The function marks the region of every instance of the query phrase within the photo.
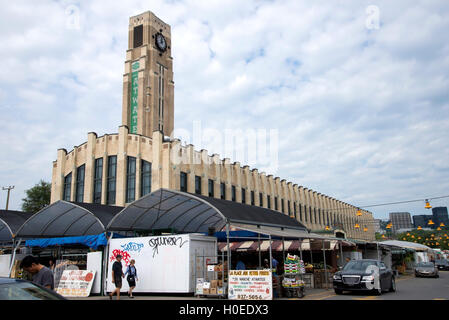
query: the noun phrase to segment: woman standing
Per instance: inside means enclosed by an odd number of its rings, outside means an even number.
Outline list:
[[[134,298],[132,294],[132,292],[136,285],[136,281],[138,280],[137,275],[137,273],[135,265],[135,260],[133,259],[129,261],[131,262],[130,263],[126,270],[125,275],[127,275],[127,279],[129,286],[129,290],[128,294],[130,298]]]

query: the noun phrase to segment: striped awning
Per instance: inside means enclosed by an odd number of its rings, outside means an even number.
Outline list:
[[[321,240],[318,244],[308,239],[304,239],[303,241],[295,240],[288,240],[284,241],[284,248],[281,240],[276,240],[272,241],[272,251],[282,252],[283,250],[288,251],[296,251],[303,250],[322,250]],[[259,241],[243,241],[241,242],[230,242],[230,247],[231,251],[259,251]],[[330,240],[324,248],[326,250],[334,250],[338,248],[339,241],[335,240]],[[261,240],[260,243],[260,251],[269,251],[270,242],[269,240]],[[226,242],[218,242],[218,251],[227,251],[228,247]],[[346,242],[342,242],[344,247],[351,244]]]

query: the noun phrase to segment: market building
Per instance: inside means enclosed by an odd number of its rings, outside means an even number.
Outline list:
[[[371,211],[362,210],[358,213],[357,207],[311,189],[236,162],[232,163],[229,158],[221,159],[218,154],[209,155],[207,150],[196,151],[193,145],[182,145],[180,140],[173,138],[174,120],[174,101],[173,58],[171,54],[171,28],[149,11],[130,18],[129,23],[129,38],[123,77],[122,123],[117,132],[100,136],[93,132],[87,133],[87,141],[70,150],[58,149],[57,158],[53,163],[51,203],[61,200],[119,206],[124,207],[147,194],[162,188],[186,192],[214,198],[228,200],[274,210],[294,218],[312,231],[339,237],[362,240],[375,240],[374,221]]]

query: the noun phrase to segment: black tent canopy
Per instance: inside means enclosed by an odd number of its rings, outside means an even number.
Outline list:
[[[228,224],[233,224],[270,227],[278,229],[288,229],[303,233],[307,233],[306,227],[291,217],[269,209],[244,204],[180,191],[161,188],[135,201],[126,207],[112,219],[106,229],[110,231],[120,231],[162,229],[174,229],[179,233],[208,232],[211,227],[216,231],[220,231]]]
[[[32,213],[10,210],[0,210],[0,242],[12,242],[12,238],[25,221],[33,215]]]
[[[117,213],[121,211],[124,207],[95,204],[70,202],[60,200],[44,208],[29,218],[19,229],[15,237],[21,239],[32,238],[68,237],[73,236],[96,235],[106,231],[105,227]]]

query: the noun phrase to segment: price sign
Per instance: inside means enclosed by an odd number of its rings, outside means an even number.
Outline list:
[[[272,291],[272,272],[267,268],[266,270],[230,270],[229,275],[228,298],[236,300],[272,300],[273,296]]]
[[[64,270],[60,280],[56,291],[60,294],[67,297],[89,297],[95,275],[95,271],[77,270]]]

